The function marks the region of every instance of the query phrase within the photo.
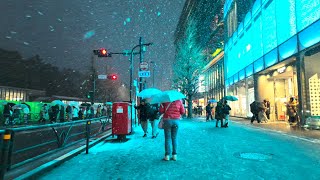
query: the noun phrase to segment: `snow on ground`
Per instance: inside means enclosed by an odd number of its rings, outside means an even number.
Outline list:
[[[162,161],[164,153],[164,136],[162,130],[156,139],[151,139],[151,134],[146,138],[142,137],[143,133],[140,126],[135,128],[135,134],[128,136],[129,140],[123,143],[113,143],[110,138],[90,149],[88,154],[83,153],[68,161],[46,174],[39,179],[54,179],[318,179],[320,172],[320,148],[319,144],[310,143],[299,139],[284,135],[261,130],[259,131],[255,130],[251,127],[235,123],[228,128],[215,128],[215,122],[202,122],[195,119],[181,121],[178,137],[179,138],[178,161]],[[262,159],[257,160],[243,159],[244,158],[253,158],[258,157],[261,152]],[[148,131],[151,132],[150,126]]]

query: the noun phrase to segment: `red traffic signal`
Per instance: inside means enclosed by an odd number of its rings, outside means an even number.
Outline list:
[[[107,78],[113,80],[117,80],[118,76],[115,74],[110,74],[112,75],[108,75]]]
[[[100,49],[100,55],[106,56],[107,54],[107,50],[105,49]]]
[[[111,53],[108,53],[107,49],[103,48],[102,48],[98,50],[93,50],[93,53],[96,55],[98,55],[98,57],[111,57]]]

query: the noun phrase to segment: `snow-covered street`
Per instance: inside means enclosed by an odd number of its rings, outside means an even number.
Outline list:
[[[320,145],[282,134],[277,133],[238,123],[231,122],[230,128],[215,128],[215,121],[208,122],[204,122],[198,119],[191,120],[183,120],[180,125],[179,134],[178,161],[163,161],[164,149],[164,136],[162,130],[156,139],[151,139],[151,134],[146,138],[141,137],[143,134],[140,126],[135,128],[135,134],[128,136],[129,140],[124,143],[114,143],[109,139],[91,148],[88,155],[83,153],[64,163],[41,177],[40,179],[150,179],[318,179],[320,172]]]

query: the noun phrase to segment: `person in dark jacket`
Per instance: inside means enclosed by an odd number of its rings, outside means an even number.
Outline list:
[[[261,121],[258,116],[259,110],[259,108],[257,104],[260,102],[255,101],[251,103],[250,106],[250,110],[253,115],[251,119],[251,124],[255,121],[253,120],[257,120],[258,123],[262,122]]]
[[[12,123],[12,118],[10,110],[11,112],[11,106],[8,104],[7,103],[4,107],[3,113],[4,119],[5,120],[4,124],[7,125]]]
[[[135,104],[134,108],[139,110],[139,125],[140,123],[142,128],[144,132],[143,138],[144,137],[148,136],[147,135],[148,123],[148,112],[150,112],[149,107],[150,109],[150,104],[145,101],[147,100],[141,100],[141,102],[139,106],[136,106]]]
[[[209,102],[206,107],[206,121],[210,121],[209,120],[210,117],[212,121],[213,119],[212,114],[212,110],[211,103]]]
[[[64,122],[65,120],[65,109],[63,105],[61,105],[60,108],[59,120],[60,122]]]
[[[158,104],[152,104],[154,105],[150,105],[149,111],[151,112],[148,113],[149,117],[149,121],[151,125],[152,129],[152,138],[156,138],[158,134],[159,134],[157,125],[157,121],[159,118],[160,117],[159,112],[159,108]]]
[[[216,127],[218,127],[218,122],[221,121],[221,127],[223,127],[223,120],[225,117],[224,110],[224,106],[222,100],[220,100],[217,104],[216,108],[215,109],[215,115],[216,123]]]

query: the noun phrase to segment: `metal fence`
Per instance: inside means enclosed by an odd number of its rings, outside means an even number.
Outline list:
[[[10,170],[31,162],[63,149],[64,148],[74,145],[80,142],[86,142],[86,150],[88,153],[89,142],[90,138],[94,137],[106,131],[111,128],[110,123],[106,117],[99,117],[99,118],[80,120],[70,122],[50,124],[40,125],[36,125],[14,128],[8,128],[4,130],[0,130],[1,140],[1,146],[0,163],[1,167],[0,172],[0,179],[3,179],[5,173]]]

